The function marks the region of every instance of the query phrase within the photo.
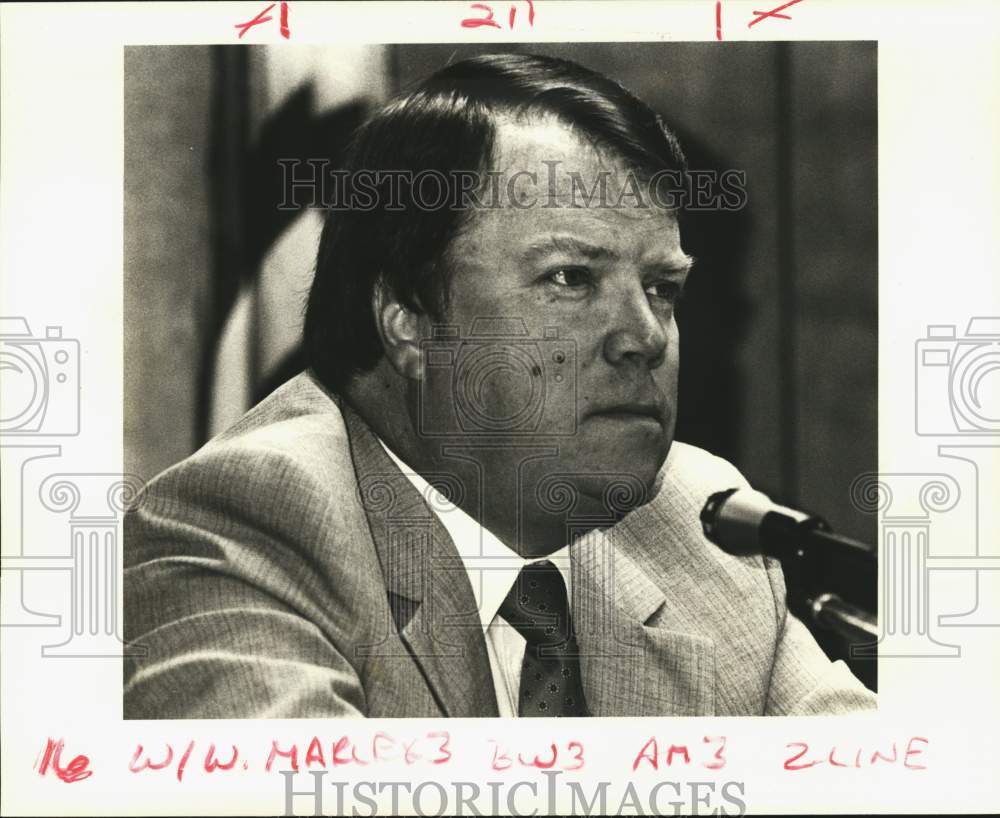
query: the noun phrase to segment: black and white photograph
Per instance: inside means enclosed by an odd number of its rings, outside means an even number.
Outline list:
[[[875,518],[852,504],[852,481],[876,470],[877,238],[876,43],[818,43],[654,43],[458,48],[453,45],[132,47],[125,50],[125,197],[126,465],[153,480],[125,522],[124,623],[127,640],[149,650],[125,661],[125,718],[483,717],[789,715],[850,713],[876,708]]]
[[[0,813],[7,815],[526,815],[967,814],[995,808],[1000,647],[1000,243],[999,5],[990,0],[900,3],[893,0],[350,0],[346,2],[186,2],[0,3]]]

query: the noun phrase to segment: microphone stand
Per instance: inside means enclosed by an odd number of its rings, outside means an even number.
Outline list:
[[[871,614],[858,607],[844,601],[834,593],[822,593],[807,602],[814,621],[839,633],[853,642],[860,641],[864,643],[877,640],[878,634],[876,618]]]
[[[819,517],[813,516],[801,521],[776,513],[766,515],[761,527],[769,530],[771,547],[767,552],[780,560],[785,571],[798,579],[791,585],[802,589],[801,599],[788,600],[790,607],[797,608],[821,626],[834,630],[853,642],[873,642],[879,638],[876,615],[861,607],[843,600],[838,594],[826,589],[831,566],[836,562],[849,564],[857,576],[864,576],[877,571],[877,554],[875,549],[857,541],[833,533],[826,521]]]

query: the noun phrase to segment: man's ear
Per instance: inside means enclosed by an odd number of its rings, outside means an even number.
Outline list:
[[[387,359],[399,374],[411,380],[421,380],[423,376],[423,355],[420,343],[424,336],[423,332],[428,319],[426,314],[412,310],[399,301],[383,281],[379,281],[375,288],[373,302],[374,317]]]

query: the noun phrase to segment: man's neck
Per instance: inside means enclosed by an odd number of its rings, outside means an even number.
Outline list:
[[[465,444],[417,435],[412,413],[408,409],[415,397],[407,381],[399,377],[383,359],[374,371],[355,377],[341,396],[396,456],[428,481],[442,475],[458,483],[459,489],[451,499],[467,514],[489,530],[511,549],[525,557],[547,556],[568,543],[565,517],[561,514],[543,513],[537,506],[532,486],[518,483],[523,474],[500,475],[489,468],[489,447],[470,442]],[[551,446],[525,446],[525,458],[552,456]]]

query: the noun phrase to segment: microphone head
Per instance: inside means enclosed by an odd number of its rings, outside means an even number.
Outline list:
[[[706,537],[729,553],[738,554],[758,553],[760,549],[759,536],[759,527],[765,515],[776,507],[764,493],[748,488],[733,488],[712,494],[703,508],[700,517]]]
[[[700,518],[705,536],[715,542],[714,532],[718,516],[722,506],[737,490],[736,488],[731,488],[726,490],[713,493],[707,500],[700,513]]]
[[[738,555],[765,553],[775,555],[775,536],[783,537],[793,528],[807,521],[821,522],[820,518],[812,518],[800,511],[775,504],[765,493],[745,487],[718,492],[710,496],[701,513],[700,517],[706,537],[729,554]]]

